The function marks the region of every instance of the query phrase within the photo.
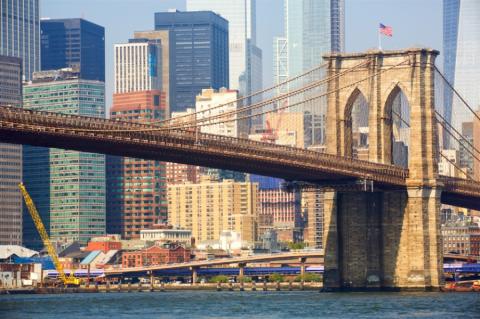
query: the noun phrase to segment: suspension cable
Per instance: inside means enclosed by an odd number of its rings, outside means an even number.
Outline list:
[[[479,121],[480,119],[480,117],[466,101],[454,87],[446,78],[435,65],[434,67],[435,69],[442,78],[457,96],[467,107],[474,115]]]
[[[437,120],[438,122],[450,135],[452,137],[460,144],[466,149],[468,150],[470,149],[463,144],[464,142],[468,144],[468,146],[475,151],[480,154],[480,151],[472,144],[456,129],[449,123],[446,120],[439,112],[435,110],[436,115],[443,121],[438,121],[438,118]],[[451,132],[445,125],[449,125],[447,126],[456,133],[460,138],[455,137]],[[471,151],[468,152],[480,162],[480,159],[474,155]],[[462,138],[462,140],[459,139]]]
[[[179,121],[183,118],[188,118],[192,116],[223,107],[234,103],[238,103],[245,100],[249,99],[257,95],[260,95],[269,91],[276,89],[296,80],[301,79],[299,78],[305,77],[322,68],[326,66],[326,63],[324,63],[294,77],[290,78],[285,81],[265,89],[258,91],[246,96],[243,96],[233,101],[232,101],[217,105],[208,109],[196,111],[188,114],[182,115],[174,118],[170,118],[156,121],[154,121],[147,124],[160,124]]]
[[[451,164],[458,170],[464,174],[468,179],[473,180],[474,180],[470,175],[461,168],[454,162],[452,161],[448,158],[440,151],[440,156],[441,156],[445,159]],[[398,117],[408,128],[410,128],[410,124],[403,119],[400,114],[399,114],[392,109],[392,113]]]
[[[174,129],[183,128],[191,126],[190,124],[196,124],[195,127],[200,126],[199,123],[208,122],[214,119],[236,115],[236,114],[254,110],[278,101],[284,100],[291,97],[305,92],[311,89],[319,86],[337,78],[362,66],[370,62],[367,60],[363,62],[358,64],[353,67],[329,77],[312,83],[306,86],[266,100],[241,108],[229,111],[225,113],[210,116],[205,118],[197,119],[187,122],[183,122],[172,126],[168,126],[169,129]],[[231,102],[223,104],[207,109],[201,111],[203,112],[210,111],[216,109],[225,105],[228,105],[235,102]],[[197,113],[192,113],[185,115],[189,117]],[[261,114],[253,114],[252,117],[257,116]],[[277,109],[270,111],[273,112],[279,110]],[[176,121],[178,118],[175,118]]]
[[[185,125],[177,127],[156,127],[152,128],[132,129],[105,130],[99,129],[96,130],[92,129],[85,129],[63,128],[67,130],[72,130],[76,132],[132,132],[139,131],[143,132],[152,131],[166,131],[182,129],[195,128],[202,126],[204,127],[214,125],[222,124],[251,118],[281,110],[286,109],[312,101],[339,91],[356,85],[367,80],[389,71],[399,66],[409,62],[410,60],[406,59],[386,69],[381,70],[375,73],[357,81],[351,83],[339,88],[314,96],[302,101],[293,104],[289,104],[278,108],[275,110],[271,110],[252,115],[252,114],[241,117],[227,119],[218,122],[208,123],[200,125],[194,122],[192,125]],[[220,115],[224,116],[228,113],[225,113]]]

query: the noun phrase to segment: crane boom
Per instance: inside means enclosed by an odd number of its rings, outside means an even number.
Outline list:
[[[58,258],[55,248],[51,242],[47,232],[38,212],[32,200],[23,183],[19,183],[19,187],[22,194],[28,210],[38,231],[41,238],[52,260],[60,278],[65,285],[79,285],[79,279],[74,277],[72,272],[68,278],[65,274],[63,267]]]

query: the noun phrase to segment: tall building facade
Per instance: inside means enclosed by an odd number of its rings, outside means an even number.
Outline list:
[[[159,222],[167,222],[166,186],[165,163],[161,162],[123,157],[107,156],[107,232],[121,235],[123,239],[129,239],[140,238],[140,230],[147,229]],[[125,93],[116,93],[113,97],[113,105],[110,111],[110,118],[124,121],[144,123],[166,119],[166,110],[165,95],[159,90],[148,90],[146,91],[136,91]]]
[[[106,213],[105,192],[105,155],[37,147],[29,147],[24,150],[24,181],[38,209],[52,240],[58,242],[80,241],[85,243],[92,237],[100,236],[105,234],[105,217]],[[85,80],[79,78],[79,73],[70,69],[36,72],[32,83],[24,86],[24,107],[28,109],[66,114],[105,118],[104,82]],[[32,223],[27,217],[24,226],[24,243],[31,247],[43,246]],[[28,214],[25,209],[24,216]]]
[[[22,245],[22,199],[18,187],[18,183],[22,181],[22,154],[20,145],[6,144],[0,144],[0,245]],[[22,63],[20,58],[0,56],[0,107],[5,106],[9,106],[22,107]]]
[[[162,71],[161,66],[162,62],[161,55],[162,48],[159,42],[146,39],[132,39],[126,44],[116,44],[114,48],[115,52],[114,57],[115,89],[115,93],[122,93],[143,91],[158,90],[162,90]]]
[[[169,30],[151,30],[149,31],[138,31],[134,32],[134,39],[141,39],[146,40],[153,41],[161,47],[161,70],[160,74],[161,78],[161,89],[165,96],[165,100],[168,112],[166,113],[170,115],[170,74],[170,47]]]
[[[473,109],[478,110],[480,106],[480,90],[478,90],[478,84],[480,80],[480,2],[475,0],[443,0],[443,43],[444,65],[444,72],[447,79],[470,105]],[[458,98],[455,98],[450,90],[445,89],[445,107],[444,112],[446,120],[450,122],[458,130],[460,130],[463,122],[471,122],[473,118],[471,114]]]
[[[288,47],[288,66],[289,76],[295,76],[303,72],[323,63],[323,55],[330,52],[339,52],[344,51],[344,0],[285,0],[285,35],[287,39]]]
[[[225,180],[221,182],[215,181],[204,175],[199,184],[188,183],[168,186],[168,209],[169,213],[168,222],[173,225],[191,230],[196,242],[215,240],[219,240],[222,231],[234,231],[241,235],[241,240],[252,243],[257,239],[257,219],[259,210],[258,201],[258,184],[246,182],[236,182],[232,180]]]
[[[238,0],[226,1],[204,0],[187,0],[187,11],[195,11],[210,10],[218,14],[229,21],[229,55],[230,87],[228,88],[239,90],[240,95],[249,95],[253,92],[261,90],[262,86],[262,52],[256,45],[256,0]]]
[[[273,62],[273,68],[274,84],[279,84],[284,82],[288,79],[289,75],[288,68],[288,42],[286,37],[275,37],[273,45],[273,55],[274,53]],[[287,93],[287,86],[281,86],[278,93]]]
[[[80,69],[80,78],[90,80],[105,81],[105,31],[103,27],[83,19],[74,18],[76,19],[41,19],[41,70],[53,70],[70,67]]]
[[[344,11],[345,5],[344,0],[284,0],[285,24],[284,37],[276,38],[274,42],[274,71],[274,83],[278,84],[283,82],[288,78],[294,77],[322,64],[324,54],[331,52],[344,52],[344,23]],[[307,110],[289,109],[289,111],[301,111],[305,113],[305,138],[307,146],[312,145],[320,145],[325,143],[325,123],[326,99],[320,101],[320,105],[315,105],[315,108]],[[288,86],[283,86],[278,89],[282,93],[288,90]]]
[[[167,222],[166,184],[166,174],[165,163],[124,157],[107,156],[107,232],[119,234],[125,239],[133,239],[140,238],[140,231],[151,227],[157,223]],[[115,93],[113,97],[113,104],[110,110],[110,118],[119,120],[143,123],[150,123],[166,119],[168,115],[168,107],[166,101],[166,95],[162,90],[162,82],[163,74],[162,43],[165,39],[164,34],[156,34],[152,31],[132,39],[128,43],[115,45]]]
[[[19,71],[17,63],[2,57],[1,66],[2,71],[0,87],[1,92],[0,104],[4,104],[21,107],[21,80],[30,80],[33,72],[40,69],[40,35],[39,0],[0,0],[0,56],[5,56],[19,58],[22,66]],[[11,231],[22,229],[22,199],[17,187],[22,178],[22,173],[17,170],[22,167],[22,145],[0,144],[0,157],[3,163],[0,172],[0,192],[1,202],[0,214],[5,214],[12,217],[5,223],[1,221],[3,227],[0,231],[1,241],[16,243],[23,238],[20,230],[14,235]],[[17,81],[20,74],[20,85]]]
[[[40,31],[39,8],[39,0],[0,0],[0,55],[16,57],[21,58],[23,63],[23,75],[26,80],[30,80],[33,72],[40,69]]]
[[[218,89],[222,87],[229,87],[228,21],[216,14],[208,11],[194,12],[159,12],[155,14],[155,30],[169,31],[170,83],[170,108],[171,112],[183,111],[195,105],[195,96],[205,88]]]

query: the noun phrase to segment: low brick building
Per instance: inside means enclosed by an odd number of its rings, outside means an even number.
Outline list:
[[[443,243],[444,253],[453,253],[470,256],[480,256],[480,228],[476,225],[467,225],[463,226],[457,225],[451,225],[445,226],[445,224],[442,228]]]
[[[109,251],[110,250],[121,250],[122,246],[121,242],[117,241],[90,241],[85,249],[85,251],[92,251],[99,250],[105,253]]]
[[[190,257],[191,251],[179,245],[169,245],[161,246],[156,245],[137,251],[124,252],[122,256],[122,267],[137,267],[166,264],[186,262],[190,261]]]

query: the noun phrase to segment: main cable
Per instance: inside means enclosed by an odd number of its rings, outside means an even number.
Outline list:
[[[188,118],[195,115],[223,107],[231,104],[238,103],[256,96],[278,88],[288,84],[303,77],[305,77],[318,70],[322,68],[326,67],[327,63],[323,63],[318,66],[311,69],[301,74],[294,77],[290,78],[285,81],[265,89],[258,91],[246,96],[243,96],[233,101],[227,102],[213,107],[208,109],[196,111],[191,113],[179,116],[174,118],[170,118],[156,121],[148,123],[149,124],[160,124],[172,122],[176,122],[184,118]]]
[[[440,156],[441,156],[445,159],[451,164],[458,170],[464,174],[468,179],[474,180],[469,174],[462,169],[455,163],[453,162],[448,158],[440,151]],[[410,128],[410,124],[403,119],[400,114],[392,110],[392,113],[398,117],[408,128]]]
[[[209,123],[201,125],[195,122],[191,125],[184,125],[176,127],[160,127],[136,129],[103,130],[101,129],[94,130],[90,129],[81,129],[63,128],[67,130],[72,130],[76,132],[133,132],[137,131],[142,132],[153,131],[151,132],[160,131],[183,130],[190,128],[204,127],[207,126],[222,124],[251,118],[281,110],[286,109],[312,101],[339,91],[356,85],[367,80],[389,71],[410,61],[406,59],[386,69],[381,70],[375,73],[364,78],[341,87],[318,95],[314,96],[302,101],[277,108],[276,110],[271,110],[252,115],[247,115],[242,117],[230,119],[223,120],[218,122]],[[245,112],[244,108],[238,112]],[[226,113],[220,115],[224,117]],[[283,96],[281,99],[285,99]],[[209,117],[207,120],[211,120]],[[140,123],[134,123],[137,124],[142,124]],[[215,117],[218,118],[219,116]]]

